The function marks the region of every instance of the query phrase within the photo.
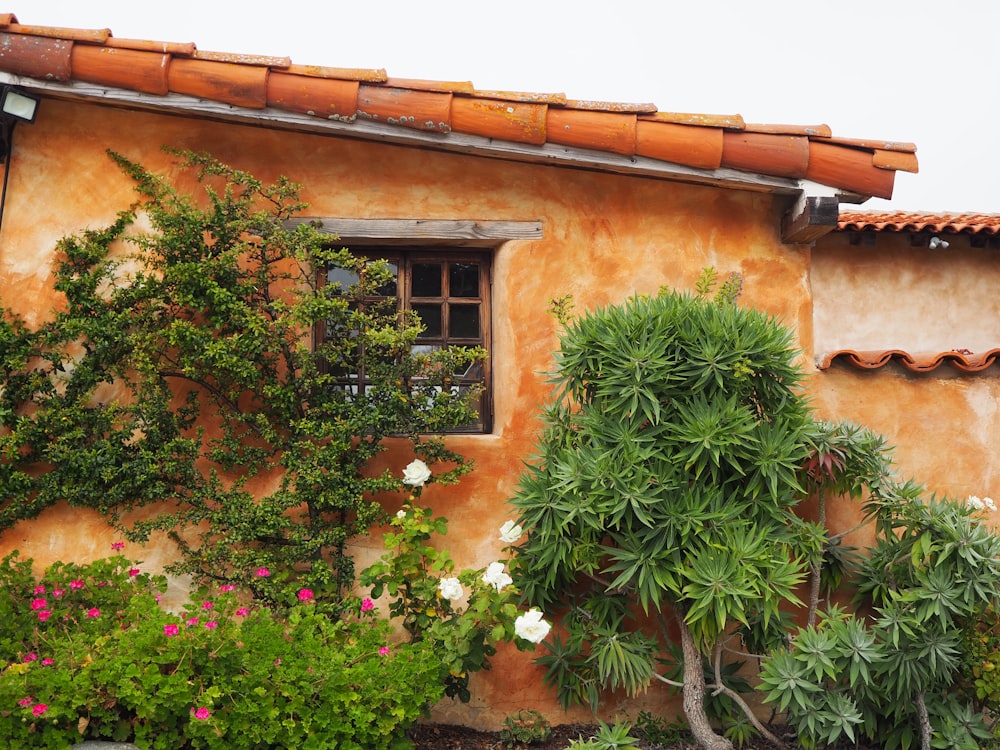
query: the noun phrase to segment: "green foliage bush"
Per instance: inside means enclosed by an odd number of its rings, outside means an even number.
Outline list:
[[[0,649],[0,733],[12,747],[66,748],[83,739],[115,739],[158,750],[197,748],[344,748],[358,750],[406,746],[403,731],[442,696],[441,662],[428,643],[390,644],[388,623],[377,618],[369,605],[336,622],[317,610],[311,590],[299,591],[299,603],[279,612],[250,603],[228,585],[198,592],[180,613],[166,612],[156,601],[166,586],[162,577],[149,577],[120,555],[85,566],[56,564],[35,581],[29,563],[10,555],[0,566],[0,616],[6,624]]]
[[[371,587],[372,597],[388,596],[389,615],[398,619],[412,641],[429,644],[440,658],[446,695],[468,703],[471,697],[468,686],[471,673],[490,668],[489,660],[496,652],[496,643],[513,641],[520,650],[532,649],[549,631],[550,625],[543,621],[525,627],[526,616],[518,610],[519,590],[508,573],[505,560],[498,560],[481,570],[467,569],[457,573],[449,552],[431,542],[436,535],[438,545],[447,532],[447,519],[433,516],[432,510],[414,504],[423,487],[422,482],[404,507],[398,511],[383,539],[387,552],[379,561],[361,572],[360,584]],[[509,547],[522,535],[521,528],[508,521],[500,528],[498,540]]]
[[[831,611],[815,626],[798,632],[790,646],[764,661],[761,686],[768,691],[766,699],[786,714],[804,747],[819,747],[864,737],[892,750],[916,746],[979,749],[993,737],[978,706],[963,689],[962,667],[975,659],[969,645],[989,643],[975,638],[970,643],[967,634],[985,632],[1000,595],[1000,537],[981,523],[979,507],[959,501],[933,498],[921,502],[917,485],[903,485],[895,498],[883,496],[869,508],[878,532],[876,543],[857,574],[860,612],[872,611],[870,616]]]
[[[799,472],[809,453],[814,422],[799,389],[800,374],[790,332],[764,314],[735,305],[740,279],[729,279],[714,299],[669,291],[588,312],[568,323],[559,343],[554,401],[545,408],[537,452],[524,472],[513,503],[529,536],[519,548],[518,571],[528,601],[552,612],[561,607],[563,634],[547,643],[547,677],[564,703],[583,701],[595,706],[602,687],[638,693],[653,679],[668,681],[659,670],[672,625],[681,631],[685,709],[694,730],[713,743],[704,710],[703,657],[720,657],[719,645],[733,627],[760,628],[780,623],[780,605],[798,601],[793,590],[805,578],[805,527],[792,510],[805,493]],[[714,686],[735,701],[738,695],[723,684],[720,668]],[[700,291],[707,293],[714,281],[709,276]],[[637,617],[635,602],[648,618]]]
[[[411,314],[397,312],[395,298],[371,299],[390,277],[386,265],[355,257],[309,224],[288,224],[303,208],[296,185],[283,178],[270,185],[202,154],[177,153],[178,173],[196,177],[202,191],[190,195],[120,154],[111,158],[136,185],[137,201],[110,226],[63,239],[58,248],[54,286],[64,299],[33,328],[12,309],[0,314],[0,529],[31,517],[58,500],[98,509],[139,542],[158,529],[170,533],[183,553],[173,570],[243,586],[265,601],[287,602],[301,586],[312,589],[320,602],[335,610],[354,584],[353,564],[345,544],[381,516],[375,494],[403,489],[397,476],[371,467],[391,435],[429,463],[447,462],[435,481],[452,482],[470,468],[463,459],[426,435],[470,422],[474,415],[467,395],[450,386],[449,376],[483,354],[478,350],[451,349],[425,354],[411,353],[422,324]],[[324,283],[329,266],[344,268],[358,279],[357,284]],[[131,508],[154,506],[151,519],[131,526],[122,519]],[[314,344],[313,331],[318,324],[341,334]],[[363,390],[343,385],[363,374],[369,385]],[[265,580],[252,575],[262,565],[275,571]]]

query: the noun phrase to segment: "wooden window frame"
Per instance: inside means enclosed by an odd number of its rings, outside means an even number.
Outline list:
[[[322,233],[331,235],[331,243],[349,248],[362,257],[375,248],[388,249],[398,247],[407,247],[423,251],[437,251],[457,255],[477,250],[486,254],[490,264],[488,289],[489,301],[484,314],[490,333],[493,327],[492,290],[492,274],[497,252],[504,243],[515,241],[534,241],[543,239],[543,226],[540,220],[403,219],[380,219],[341,217],[303,217],[292,218],[285,223],[288,229],[306,223]],[[486,427],[475,432],[468,430],[452,434],[491,434],[494,423],[493,377],[495,356],[492,339],[490,339],[485,372],[487,391],[483,398],[488,407],[488,414],[480,416]]]
[[[445,434],[487,434],[492,431],[493,417],[492,390],[492,307],[491,303],[492,253],[481,248],[441,247],[419,245],[410,247],[396,246],[386,247],[368,246],[351,252],[359,258],[387,260],[397,267],[397,287],[395,296],[400,309],[412,310],[414,305],[440,305],[440,335],[426,335],[418,338],[417,345],[440,347],[454,346],[481,347],[487,352],[486,359],[479,366],[481,372],[472,377],[454,376],[455,384],[460,387],[481,384],[483,389],[479,399],[477,422],[450,430]],[[437,296],[413,295],[413,266],[422,265],[441,264],[441,293]],[[479,307],[479,336],[455,336],[450,329],[450,311],[452,306]],[[464,263],[478,265],[478,296],[452,294],[450,269],[454,265]],[[318,343],[324,341],[326,336],[325,326],[319,324],[314,332]],[[364,388],[364,373],[360,373],[359,387]],[[324,271],[320,283],[326,283]]]

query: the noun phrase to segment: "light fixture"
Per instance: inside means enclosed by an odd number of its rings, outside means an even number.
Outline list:
[[[12,147],[12,138],[15,126],[19,122],[34,123],[40,98],[27,93],[20,89],[9,86],[4,86],[0,91],[0,159],[4,164],[3,188],[0,192],[0,227],[2,222],[9,176]]]
[[[944,240],[937,236],[933,236],[929,241],[928,246],[930,250],[942,249],[946,249],[949,247],[950,243]]]
[[[5,118],[12,118],[17,121],[22,121],[30,123],[34,122],[40,99],[17,89],[5,86],[0,96],[0,110]]]

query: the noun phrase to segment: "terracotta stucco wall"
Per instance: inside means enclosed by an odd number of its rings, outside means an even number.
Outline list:
[[[557,326],[547,311],[549,298],[571,293],[577,310],[617,302],[635,293],[654,293],[663,285],[691,289],[703,266],[713,265],[723,274],[739,270],[745,278],[743,302],[775,314],[798,331],[805,351],[811,351],[811,306],[808,275],[809,249],[781,244],[777,231],[780,208],[772,196],[576,170],[532,165],[339,138],[306,135],[81,104],[45,100],[35,124],[18,128],[0,244],[0,298],[35,321],[59,301],[51,292],[51,264],[59,237],[110,222],[132,199],[131,186],[106,157],[104,149],[112,148],[156,171],[172,170],[170,158],[159,150],[161,144],[204,151],[269,181],[283,174],[303,185],[309,215],[323,217],[430,219],[541,220],[544,239],[503,243],[495,251],[493,273],[493,361],[495,424],[492,434],[455,437],[451,444],[475,460],[477,469],[455,488],[431,487],[423,498],[452,520],[447,544],[461,567],[484,566],[500,553],[495,531],[510,514],[505,502],[514,490],[521,460],[532,452],[538,405],[549,396],[543,374],[551,365]],[[472,705],[441,704],[437,717],[494,727],[521,707],[538,707],[553,721],[568,721],[527,656],[506,648],[496,657],[494,671],[474,680]],[[0,536],[0,554],[16,547],[42,565],[57,559],[89,559],[106,554],[112,537],[100,518],[82,511],[53,507],[38,520],[22,524]],[[162,564],[170,548],[163,545],[140,552],[150,568]],[[359,545],[361,564],[380,553],[377,539]],[[651,706],[663,701],[663,691],[652,690],[644,700]],[[401,469],[410,456],[390,456],[387,460]],[[830,396],[823,405],[834,412],[843,406]],[[610,716],[619,706],[612,701],[605,707]]]
[[[898,349],[914,354],[942,353],[957,349],[980,353],[1000,346],[1000,300],[995,293],[1000,279],[1000,257],[994,249],[972,247],[969,235],[948,235],[948,249],[912,246],[909,234],[881,233],[873,244],[850,245],[850,233],[834,233],[822,239],[812,254],[811,282],[815,315],[815,358],[839,349],[870,350]],[[810,383],[819,416],[857,421],[882,433],[895,450],[900,476],[916,478],[932,492],[959,497],[973,495],[996,497],[1000,490],[996,447],[1000,438],[1000,376],[996,364],[978,373],[964,373],[945,363],[927,373],[912,373],[894,362],[874,370],[859,370],[837,361],[827,370],[817,371]]]

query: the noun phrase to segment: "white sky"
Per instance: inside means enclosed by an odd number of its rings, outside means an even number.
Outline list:
[[[589,0],[271,0],[9,0],[4,12],[14,12],[22,24],[111,29],[115,37],[195,43],[199,49],[292,57],[293,62],[338,67],[383,68],[393,77],[472,82],[479,89],[564,93],[571,98],[624,102],[653,102],[663,111],[742,115],[748,123],[828,124],[837,136],[913,142],[918,146],[920,174],[898,173],[892,201],[870,200],[861,209],[1000,213],[1000,146],[993,143],[1000,120],[1000,2],[989,0]]]

